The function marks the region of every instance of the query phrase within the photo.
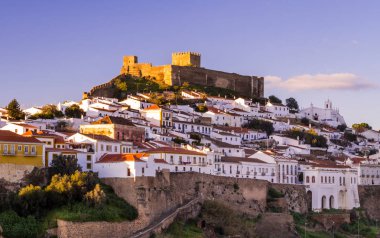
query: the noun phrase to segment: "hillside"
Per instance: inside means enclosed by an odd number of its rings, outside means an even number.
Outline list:
[[[210,86],[206,87],[200,85],[184,83],[182,87],[176,86],[171,86],[166,84],[162,81],[155,80],[155,78],[141,77],[134,77],[130,75],[119,75],[111,80],[107,83],[93,87],[88,94],[89,96],[106,97],[111,97],[121,99],[119,100],[126,98],[127,95],[134,95],[137,93],[148,93],[153,92],[158,93],[169,90],[169,91],[178,92],[183,89],[191,90],[195,90],[200,92],[204,92],[212,96],[225,96],[229,98],[243,96],[239,94],[239,93],[229,89],[214,87]]]

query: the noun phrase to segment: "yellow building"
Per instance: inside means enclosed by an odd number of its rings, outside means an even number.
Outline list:
[[[0,164],[32,165],[31,166],[41,167],[44,166],[45,156],[45,152],[44,143],[32,137],[25,137],[17,134],[13,132],[4,130],[0,130]]]

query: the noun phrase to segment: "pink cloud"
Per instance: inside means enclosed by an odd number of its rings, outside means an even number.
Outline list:
[[[333,74],[319,74],[313,75],[307,74],[295,76],[285,80],[279,77],[275,76],[265,76],[265,83],[267,88],[282,88],[291,91],[314,90],[319,90],[323,89],[330,90],[354,90],[370,88],[377,87],[377,85],[367,81],[354,74],[348,73],[337,73]]]

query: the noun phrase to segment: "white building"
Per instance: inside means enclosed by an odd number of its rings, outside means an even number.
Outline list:
[[[273,103],[269,101],[268,101],[266,105],[265,106],[266,111],[268,111],[272,113],[275,117],[285,117],[289,115],[289,108],[281,103]]]
[[[297,114],[301,117],[305,117],[311,120],[313,120],[333,127],[337,127],[339,125],[345,124],[345,121],[343,117],[339,113],[339,109],[333,108],[332,103],[329,99],[325,103],[324,108],[315,107],[313,104],[308,108],[301,109],[299,113]]]
[[[324,209],[341,209],[350,210],[354,208],[360,207],[358,191],[358,183],[357,170],[343,165],[315,163],[307,163],[302,166],[304,185],[306,186],[307,194],[311,199],[312,202],[311,207],[313,211],[321,211]]]
[[[208,111],[204,113],[203,117],[210,117],[213,125],[214,124],[219,125],[223,125],[235,127],[241,127],[243,123],[243,116],[233,113],[228,113],[230,112],[220,110],[214,107],[208,107]]]

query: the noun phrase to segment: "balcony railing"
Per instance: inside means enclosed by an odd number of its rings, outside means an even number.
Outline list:
[[[2,155],[8,155],[12,156],[16,154],[15,152],[8,151],[4,151],[3,150]]]

